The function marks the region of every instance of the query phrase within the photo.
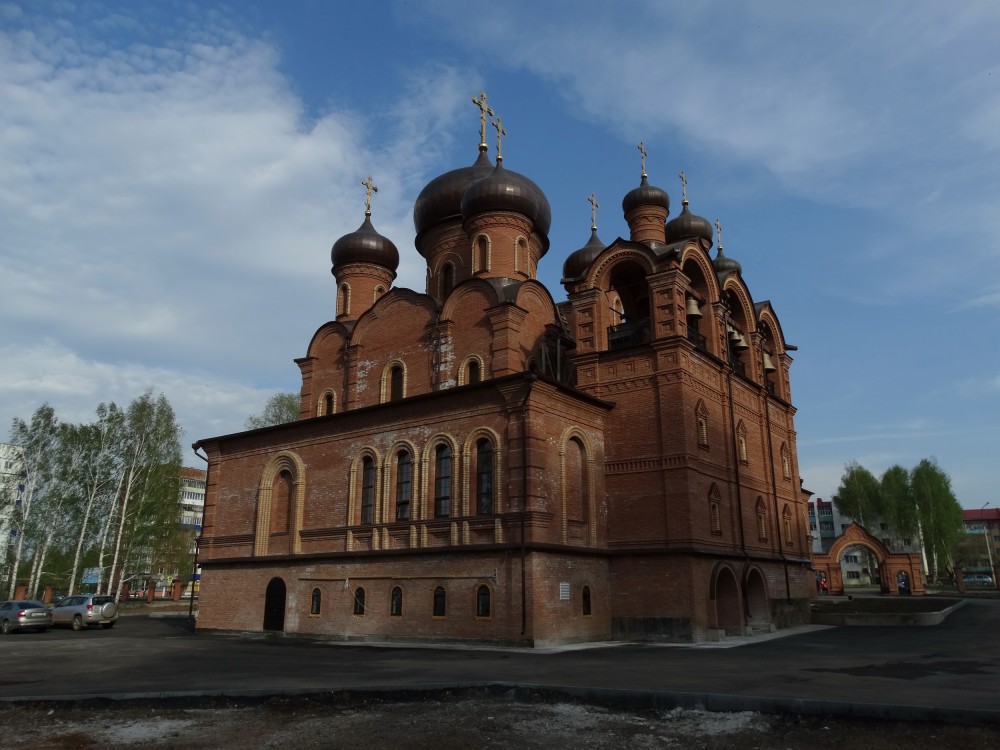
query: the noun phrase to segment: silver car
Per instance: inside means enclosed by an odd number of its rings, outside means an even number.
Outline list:
[[[77,631],[83,630],[93,625],[99,625],[106,629],[113,628],[118,618],[118,609],[113,597],[106,595],[85,594],[66,597],[52,607],[53,619],[53,625],[68,625]]]
[[[35,630],[44,633],[52,624],[52,612],[45,604],[32,600],[10,600],[0,604],[0,632],[6,634],[21,630]]]

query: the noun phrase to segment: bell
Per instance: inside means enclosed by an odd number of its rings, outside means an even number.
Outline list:
[[[767,351],[765,351],[763,355],[763,364],[765,372],[772,372],[776,371],[776,368]]]
[[[700,318],[702,317],[697,300],[694,297],[688,296],[686,300],[686,316],[693,318]]]
[[[736,336],[733,340],[733,345],[735,350],[742,352],[747,350],[749,346],[746,341],[742,334],[737,331]]]

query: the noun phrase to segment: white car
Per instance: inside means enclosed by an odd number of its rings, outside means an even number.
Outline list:
[[[53,620],[53,625],[67,625],[78,631],[85,629],[93,625],[99,625],[106,629],[113,628],[118,618],[117,604],[112,596],[102,595],[86,594],[66,597],[52,606]]]

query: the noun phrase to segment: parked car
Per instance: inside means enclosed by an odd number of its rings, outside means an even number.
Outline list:
[[[966,585],[993,585],[994,582],[992,577],[986,574],[966,574],[964,577],[964,581]]]
[[[66,597],[52,607],[53,625],[67,625],[78,631],[93,625],[99,625],[106,629],[113,628],[118,618],[118,610],[113,596],[104,595],[85,594]]]
[[[43,603],[32,600],[10,600],[0,604],[0,632],[6,634],[21,630],[34,630],[43,632],[51,626],[53,620],[52,611]]]

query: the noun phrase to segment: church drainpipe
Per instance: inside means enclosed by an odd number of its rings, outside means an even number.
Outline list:
[[[192,573],[192,580],[191,595],[189,601],[189,610],[188,617],[190,621],[194,622],[193,607],[195,595],[195,580],[194,576],[197,575],[198,563],[198,554],[200,546],[196,542]],[[200,442],[192,443],[192,448],[196,456],[197,456],[206,462],[206,490],[208,483],[208,475],[209,461],[207,455],[203,455],[198,452],[201,448]],[[204,529],[204,517],[202,517],[202,525],[199,534],[199,538]],[[204,505],[201,513],[204,513]],[[200,579],[198,582],[200,587]]]
[[[776,533],[776,540],[778,544],[778,549],[783,565],[786,588],[786,602],[791,602],[788,563],[787,559],[782,549],[781,528],[779,524],[779,507],[777,493],[776,478],[774,466],[773,446],[769,413],[769,401],[766,382],[763,387],[765,420],[770,469],[771,487],[774,506]],[[766,371],[762,371],[766,380]],[[762,369],[763,367],[763,355],[762,357]]]
[[[526,550],[525,533],[526,527],[525,522],[528,491],[528,473],[527,462],[528,458],[527,443],[527,428],[526,405],[531,392],[531,384],[535,379],[535,375],[529,373],[526,378],[529,385],[520,409],[522,448],[522,496],[520,520],[521,598],[522,621],[521,636],[526,636]]]

